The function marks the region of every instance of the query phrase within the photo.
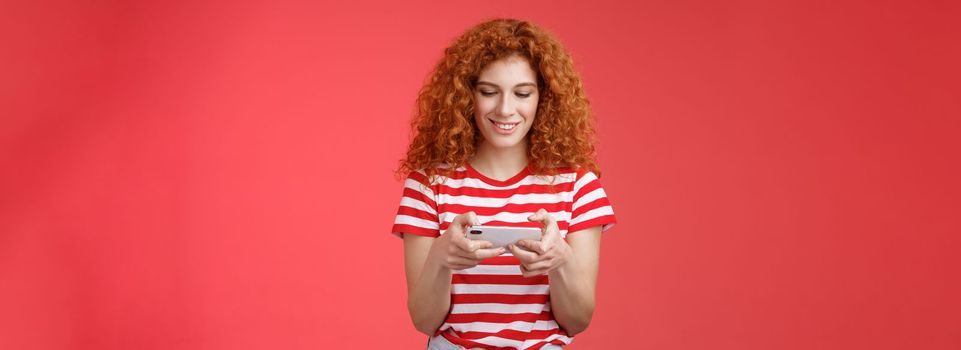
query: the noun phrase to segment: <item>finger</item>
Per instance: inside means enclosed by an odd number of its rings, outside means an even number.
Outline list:
[[[545,209],[541,208],[533,214],[528,217],[528,220],[532,222],[541,222],[545,220],[545,215],[546,217],[547,212]]]
[[[467,241],[466,234],[466,230],[460,227],[458,223],[455,221],[459,220],[455,217],[454,221],[449,224],[447,229],[444,234],[444,236],[448,236],[450,241],[456,244],[461,244],[457,242],[461,242]]]
[[[473,251],[471,248],[473,241],[469,240],[464,237],[458,238],[454,237],[451,241],[452,245],[456,248],[457,251],[462,251],[469,252]]]
[[[451,255],[454,256],[460,257],[466,259],[473,259],[474,255],[474,253],[470,251],[468,251],[459,247],[454,247],[456,248],[452,249]]]
[[[554,253],[549,251],[549,252],[543,255],[540,255],[535,259],[530,262],[533,262],[550,261],[554,259],[555,259],[557,254]]]
[[[549,261],[553,259],[557,255],[548,249],[543,248],[544,244],[542,242],[529,240],[518,241],[518,244],[522,244],[526,251],[533,251],[536,255],[535,257],[525,262],[531,264],[537,262],[545,261]]]
[[[526,267],[523,265],[521,265],[520,268],[523,277],[527,278],[534,277],[541,275],[542,275],[547,272],[546,270],[542,269],[530,269]]]
[[[528,220],[534,222],[541,222],[545,225],[553,224],[556,225],[556,219],[551,215],[544,209],[542,208],[527,218]]]
[[[538,256],[536,253],[528,251],[514,245],[510,245],[510,252],[522,262],[526,262],[534,260]]]
[[[558,231],[547,230],[547,232],[543,235],[540,241],[536,241],[544,252],[548,252],[554,248],[560,238]]]
[[[555,218],[544,209],[539,209],[536,213],[529,218],[531,221],[542,222],[542,228],[541,226],[542,233],[541,246],[544,251],[550,251],[559,239],[561,239],[559,229]]]
[[[551,234],[549,230],[548,233],[543,235],[542,236],[541,240],[523,240],[518,242],[522,247],[529,250],[534,251],[541,255],[547,254],[555,247],[557,242],[560,238],[559,235],[552,233]]]
[[[476,214],[472,211],[456,215],[449,226],[448,230],[454,230],[459,233],[451,238],[452,241],[463,241],[467,240],[468,227],[479,224]],[[466,249],[466,246],[461,246]]]
[[[471,254],[477,250],[482,249],[490,248],[494,245],[491,242],[483,240],[472,240],[466,239],[461,242],[455,242],[457,247],[461,251],[461,255],[468,256],[472,256]]]
[[[528,250],[533,251],[541,255],[545,254],[546,250],[542,246],[541,242],[525,239],[526,240],[521,240],[517,242],[518,245]]]
[[[471,245],[471,250],[469,251],[475,251],[479,249],[485,249],[492,248],[494,244],[490,242],[485,240],[472,240],[470,241]]]
[[[497,248],[487,249],[480,249],[474,252],[475,258],[481,260],[502,255],[506,250],[502,247]]]
[[[557,222],[555,218],[548,212],[544,209],[539,209],[537,213],[539,220],[535,220],[543,223],[544,228],[552,228],[557,229]]]
[[[454,249],[453,254],[459,256],[470,259],[476,259],[476,252],[483,249],[489,249],[494,245],[487,241],[468,241],[465,246],[458,246]]]
[[[540,209],[534,214],[528,217],[528,220],[532,222],[542,222],[542,231],[545,235],[550,231],[559,232],[556,219],[545,210],[544,208]]]
[[[476,214],[472,211],[468,211],[470,212],[463,213],[456,216],[451,222],[451,226],[455,226],[459,228],[464,228],[469,226],[478,224],[478,220]]]
[[[545,272],[551,268],[551,264],[550,261],[542,260],[539,261],[527,263],[525,268],[530,271],[545,271]]]
[[[456,270],[460,270],[473,267],[477,265],[476,261],[464,257],[456,256],[452,256],[447,259],[447,265],[452,269]]]

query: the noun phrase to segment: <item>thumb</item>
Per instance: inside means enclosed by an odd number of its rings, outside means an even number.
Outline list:
[[[472,224],[471,216],[475,216],[474,212],[466,212],[455,216],[451,223],[452,226],[456,226],[460,228],[468,226]]]
[[[472,211],[466,213],[467,217],[466,223],[467,222],[466,226],[470,226],[479,225],[479,220],[477,217],[476,213]]]
[[[547,212],[545,209],[541,208],[536,212],[528,217],[528,220],[533,222],[538,221],[542,221],[546,218]]]
[[[475,224],[477,220],[476,215],[473,211],[470,211],[456,216],[451,222],[450,227],[455,229],[462,234],[456,235],[462,238],[466,236],[467,232],[466,228],[471,226]]]

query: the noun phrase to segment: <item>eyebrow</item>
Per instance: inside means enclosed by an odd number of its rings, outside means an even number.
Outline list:
[[[525,83],[520,83],[514,86],[516,89],[516,87],[527,86],[531,86],[536,88],[537,86],[535,83],[531,82],[523,82]],[[485,81],[479,81],[475,84],[480,85],[488,85],[497,88],[499,88],[499,86],[493,83]]]

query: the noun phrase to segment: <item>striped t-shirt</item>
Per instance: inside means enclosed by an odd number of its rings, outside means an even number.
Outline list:
[[[446,230],[455,216],[473,210],[482,226],[540,227],[540,223],[526,220],[530,215],[543,208],[556,219],[562,238],[569,233],[600,225],[603,232],[615,224],[615,219],[612,208],[595,174],[581,169],[560,169],[559,174],[552,176],[534,175],[529,167],[506,181],[494,180],[479,173],[468,164],[455,170],[446,181],[441,175],[431,184],[423,172],[412,172],[406,180],[401,201],[392,230],[394,234],[404,233],[436,237]],[[550,309],[548,275],[526,278],[521,275],[518,259],[509,253],[483,260],[476,267],[452,272],[451,310],[437,332],[454,343],[469,348],[538,349],[547,344],[567,345],[573,340],[558,325]]]

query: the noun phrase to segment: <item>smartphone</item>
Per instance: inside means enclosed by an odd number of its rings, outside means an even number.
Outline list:
[[[467,238],[473,240],[482,240],[492,242],[493,248],[504,247],[511,244],[516,244],[517,241],[525,239],[539,241],[542,234],[541,228],[519,227],[485,226],[473,226],[468,229]]]

